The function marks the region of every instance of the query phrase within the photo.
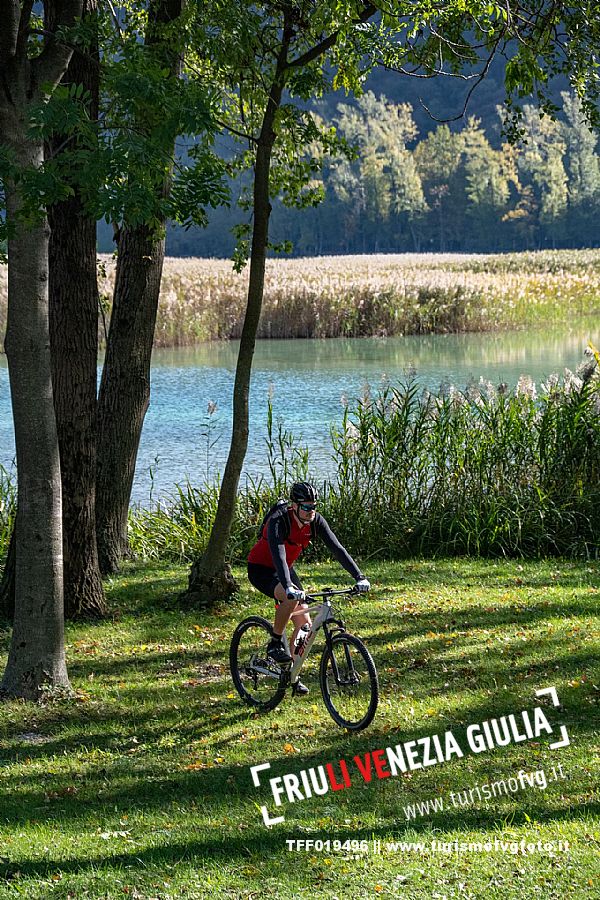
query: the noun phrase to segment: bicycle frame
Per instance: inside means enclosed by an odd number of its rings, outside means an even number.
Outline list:
[[[355,587],[341,590],[326,589],[318,594],[306,594],[307,604],[295,609],[293,615],[303,620],[312,615],[311,624],[287,662],[279,664],[270,658],[268,648],[264,647],[265,635],[273,635],[272,626],[262,616],[250,616],[239,623],[232,638],[229,655],[231,673],[235,687],[244,702],[265,712],[276,708],[284,698],[287,688],[291,686],[293,694],[308,692],[299,682],[299,676],[319,631],[324,630],[326,643],[318,669],[318,679],[324,704],[336,724],[351,731],[359,731],[369,725],[375,714],[379,698],[377,671],[373,659],[361,639],[347,631],[344,621],[332,605],[334,595],[360,593]],[[290,650],[287,636],[284,630],[281,641],[289,654]],[[323,601],[313,604],[319,597]],[[294,632],[300,633],[298,625]]]
[[[356,593],[355,587],[339,590],[327,590],[311,595],[306,595],[307,599],[311,601],[320,597],[324,598],[323,602],[309,607],[291,615],[303,615],[308,614],[314,617],[311,627],[302,645],[296,655],[290,648],[286,637],[285,642],[293,660],[291,668],[287,670],[287,680],[293,685],[297,681],[304,662],[308,656],[319,629],[323,628],[327,644],[331,644],[331,633],[346,631],[344,620],[335,618],[330,598],[335,595]]]

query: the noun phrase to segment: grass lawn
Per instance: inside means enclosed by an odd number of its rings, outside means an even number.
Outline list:
[[[599,760],[598,602],[600,598],[600,563],[452,560],[375,564],[367,568],[375,587],[368,597],[343,603],[348,628],[365,639],[380,672],[381,700],[375,720],[367,730],[354,736],[337,729],[321,702],[316,675],[319,645],[315,644],[305,680],[312,690],[309,698],[285,700],[276,712],[257,716],[234,693],[227,666],[228,643],[235,623],[250,612],[270,615],[269,602],[245,586],[238,602],[209,613],[179,610],[174,599],[187,580],[185,568],[165,565],[131,566],[107,586],[113,617],[103,624],[68,626],[68,664],[76,699],[52,698],[36,706],[13,702],[0,705],[0,898],[289,898],[321,896],[343,900],[368,896],[412,898],[551,898],[600,896]],[[541,706],[555,729],[565,724],[571,744],[551,751],[549,735],[483,751],[365,784],[352,760],[357,755],[450,730],[464,749],[467,725]],[[268,785],[253,787],[249,766],[271,762],[270,777],[347,759],[352,786],[281,807],[286,822],[266,829],[259,806],[276,809]],[[305,580],[311,587],[345,584],[340,568],[320,563]],[[407,821],[408,806],[442,797],[444,810],[430,808]],[[330,847],[290,850],[286,841],[331,840]],[[483,787],[513,778],[511,789],[489,800]],[[562,705],[534,696],[537,689],[555,686]],[[422,842],[421,850],[386,847],[389,841]],[[3,666],[9,633],[0,631]],[[533,784],[517,782],[519,770],[530,775]],[[432,851],[432,841],[445,842],[444,852]]]

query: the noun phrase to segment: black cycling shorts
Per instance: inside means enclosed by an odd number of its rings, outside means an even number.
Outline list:
[[[249,582],[258,590],[269,597],[274,598],[274,592],[279,581],[276,570],[269,567],[254,563],[249,562],[247,567]],[[293,583],[301,590],[303,589],[301,582],[293,566],[290,570],[290,576]]]

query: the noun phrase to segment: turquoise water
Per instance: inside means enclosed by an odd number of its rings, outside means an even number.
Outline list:
[[[414,369],[423,386],[434,390],[445,380],[463,389],[469,379],[483,377],[495,383],[515,384],[522,373],[531,376],[536,383],[553,372],[577,368],[589,339],[600,346],[600,323],[588,322],[553,331],[391,338],[275,341],[259,341],[255,353],[250,405],[251,439],[244,473],[253,479],[267,472],[265,439],[268,396],[272,398],[274,416],[309,449],[312,473],[319,478],[331,470],[329,434],[331,423],[340,422],[343,412],[342,397],[351,401],[362,394],[367,383],[373,393],[385,378],[393,382],[404,379]],[[203,345],[189,349],[155,351],[153,356],[151,405],[144,426],[133,493],[133,501],[147,503],[151,490],[154,499],[171,491],[174,484],[188,477],[195,484],[212,477],[224,467],[231,431],[230,413],[237,343]],[[9,468],[15,456],[5,356],[0,358],[0,463]],[[209,417],[207,407],[216,402],[216,411]]]

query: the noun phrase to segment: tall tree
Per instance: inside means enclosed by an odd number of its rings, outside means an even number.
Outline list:
[[[82,52],[74,54],[60,98],[55,94],[39,120],[52,150],[45,167],[67,196],[52,205],[51,274],[53,363],[63,462],[67,614],[101,615],[103,608],[94,526],[118,519],[119,547],[125,544],[127,513],[138,443],[148,397],[149,367],[164,250],[164,223],[169,216],[203,225],[206,206],[224,202],[223,165],[210,150],[210,102],[205,86],[188,81],[184,87],[178,76],[186,32],[181,2],[156,0],[147,10],[130,5],[131,19],[127,26],[105,14],[98,25],[102,43],[100,65],[91,45],[98,31],[94,18],[85,23],[78,36]],[[96,454],[95,433],[96,414],[97,312],[95,220],[102,214],[118,224],[119,244],[118,273],[99,408],[100,452]],[[189,153],[193,164],[181,163],[172,189],[173,144],[178,134],[196,134],[201,131]],[[0,601],[10,600],[11,566],[6,566]],[[99,128],[96,124],[99,74],[103,85]],[[100,513],[94,517],[96,474],[100,489]],[[108,528],[97,528],[103,538]]]
[[[584,234],[588,245],[596,245],[600,237],[600,225],[597,214],[600,197],[600,158],[596,151],[598,137],[590,128],[584,117],[579,98],[572,93],[563,92],[561,96],[566,120],[562,126],[562,130],[567,150],[568,200],[568,222],[572,241],[576,241],[580,235]]]
[[[446,124],[439,126],[418,145],[415,151],[416,166],[421,179],[428,205],[433,213],[433,224],[429,218],[428,223],[432,225],[429,241],[442,253],[460,244],[464,222],[465,203],[463,174],[461,169],[463,158],[464,139],[462,133],[453,133]]]
[[[215,4],[215,9],[229,25],[218,58],[223,80],[229,79],[237,89],[237,98],[253,155],[253,219],[247,301],[234,382],[232,440],[220,488],[216,519],[205,552],[192,566],[187,597],[190,602],[209,603],[238,589],[225,558],[235,509],[239,480],[248,444],[250,376],[262,304],[272,198],[281,190],[289,197],[303,185],[307,171],[296,165],[298,143],[305,144],[308,129],[313,139],[317,136],[314,125],[292,101],[293,96],[305,101],[326,86],[323,59],[328,55],[337,68],[343,58],[349,84],[358,78],[358,63],[362,49],[360,25],[369,21],[378,10],[371,4],[340,3],[335,7],[326,3],[267,3],[258,12],[252,4],[245,0],[236,4]],[[273,166],[274,152],[281,155],[284,164],[276,171]],[[283,102],[286,89],[290,103]]]
[[[355,107],[345,104],[338,105],[337,125],[345,139],[358,148],[358,159],[353,162],[340,162],[336,168],[333,185],[336,192],[351,208],[358,207],[371,223],[375,234],[381,233],[383,225],[391,220],[397,227],[406,221],[412,232],[413,241],[419,243],[412,225],[427,209],[421,182],[412,153],[407,149],[407,145],[415,140],[418,133],[412,115],[412,107],[408,104],[396,104],[389,102],[385,96],[377,97],[369,91],[359,98]],[[360,186],[360,193],[348,190],[351,178]],[[355,193],[365,197],[365,202],[356,204]]]
[[[463,134],[464,150],[465,190],[468,203],[466,213],[473,249],[493,248],[498,239],[498,224],[507,208],[510,195],[509,180],[503,152],[494,150],[487,139],[477,119],[471,117]]]
[[[341,204],[341,214],[340,218],[343,228],[343,234],[346,242],[343,248],[347,253],[350,248],[360,248],[361,238],[364,249],[365,241],[365,231],[364,227],[365,219],[366,199],[364,187],[359,167],[354,165],[345,156],[333,161],[329,168],[327,181],[335,202]]]
[[[14,623],[8,661],[1,686],[6,695],[36,698],[44,686],[69,688],[64,649],[61,487],[58,441],[53,403],[49,343],[48,306],[48,225],[44,210],[43,137],[33,126],[34,113],[58,85],[73,54],[61,36],[81,16],[82,0],[57,0],[52,4],[44,4],[45,24],[43,42],[32,33],[32,3],[21,3],[16,0],[0,0],[0,131],[3,155],[2,177],[5,195],[8,235],[8,316],[5,346],[8,363],[15,432],[18,485],[18,510],[16,526],[16,570]],[[38,184],[37,204],[31,187]]]
[[[528,105],[524,107],[523,127],[528,138],[519,157],[519,165],[522,175],[529,180],[536,200],[539,218],[539,236],[540,244],[550,241],[553,245],[564,229],[567,209],[568,189],[568,179],[564,164],[566,147],[560,124],[555,120],[543,115],[534,106]]]
[[[381,226],[389,221],[392,197],[386,129],[389,107],[384,97],[378,98],[370,90],[358,99],[356,106],[340,103],[336,120],[338,129],[345,139],[357,149],[357,159],[353,161],[342,161],[338,164],[333,187],[353,208],[353,214],[358,220],[362,229],[363,241],[368,240],[369,246],[374,238],[377,247],[377,235],[382,233]]]

